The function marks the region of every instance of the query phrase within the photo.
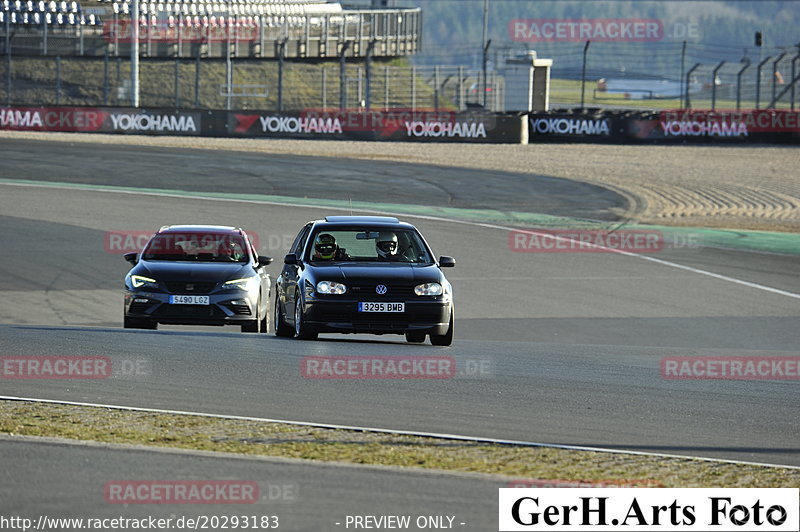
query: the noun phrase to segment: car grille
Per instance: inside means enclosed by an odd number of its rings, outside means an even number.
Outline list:
[[[414,289],[415,285],[395,285],[375,282],[368,284],[360,284],[348,285],[348,292],[352,296],[357,296],[361,300],[382,300],[387,301],[400,298],[415,296]],[[387,288],[387,292],[381,295],[376,293],[376,287],[380,284],[384,284]]]
[[[166,282],[165,285],[170,293],[177,294],[205,294],[210,292],[215,287],[216,283],[210,282],[182,282]]]
[[[163,318],[182,318],[186,317],[199,318],[222,318],[227,317],[225,313],[215,305],[180,305],[162,304],[153,314],[153,316]]]

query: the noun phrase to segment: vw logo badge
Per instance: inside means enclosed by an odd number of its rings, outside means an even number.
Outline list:
[[[382,284],[376,286],[376,293],[380,295],[386,294],[388,290],[386,286]]]

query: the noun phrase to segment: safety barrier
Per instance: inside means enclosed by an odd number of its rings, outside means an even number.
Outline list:
[[[558,112],[523,114],[502,114],[482,112],[455,112],[417,109],[413,110],[368,111],[361,109],[341,111],[310,109],[300,112],[149,109],[110,107],[32,107],[0,106],[0,130],[87,132],[160,135],[185,135],[215,137],[234,137],[449,142],[495,143],[519,144],[545,142],[665,143],[800,143],[800,112],[784,110],[721,111],[671,110],[655,113],[607,112]]]

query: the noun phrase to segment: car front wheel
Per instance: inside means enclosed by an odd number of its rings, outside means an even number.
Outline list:
[[[449,325],[448,329],[446,333],[442,335],[435,335],[431,334],[430,337],[431,344],[437,346],[447,346],[451,345],[453,340],[454,326],[454,309],[451,310]]]
[[[316,332],[312,331],[304,322],[302,308],[302,304],[299,292],[295,296],[295,334],[296,338],[304,340],[315,340],[318,336]]]
[[[270,318],[269,305],[267,304],[264,315],[261,320],[259,326],[259,332],[265,334],[270,332]]]
[[[241,325],[241,331],[245,333],[256,333],[260,332],[261,323],[261,319],[259,315],[261,305],[261,301],[259,300],[256,306],[256,316],[257,316],[255,320],[251,320]]]
[[[275,326],[275,335],[281,337],[293,337],[295,332],[294,329],[286,324],[284,319],[282,310],[280,306],[280,298],[276,292],[273,319]]]

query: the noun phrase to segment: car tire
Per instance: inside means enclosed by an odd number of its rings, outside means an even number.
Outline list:
[[[244,333],[260,333],[261,324],[260,311],[261,303],[260,298],[256,306],[256,319],[247,321],[241,325],[241,331]]]
[[[437,346],[450,346],[453,340],[454,326],[454,309],[451,309],[449,325],[448,329],[446,333],[442,335],[435,335],[431,334],[430,337],[431,344]]]
[[[318,334],[310,329],[304,322],[301,302],[299,291],[295,297],[295,328],[294,326],[295,338],[303,340],[313,340],[317,339]]]
[[[287,325],[283,317],[283,313],[280,307],[280,298],[276,292],[273,318],[275,330],[275,335],[279,337],[294,337],[294,328]]]
[[[269,304],[266,309],[264,315],[259,323],[259,332],[265,334],[270,333],[270,313]]]
[[[158,326],[157,322],[126,317],[124,317],[123,327],[127,329],[137,329],[156,330]]]
[[[409,332],[405,333],[406,341],[410,343],[420,343],[424,342],[426,338],[426,334],[421,332]]]

